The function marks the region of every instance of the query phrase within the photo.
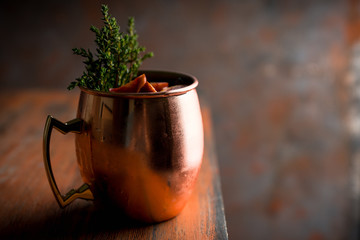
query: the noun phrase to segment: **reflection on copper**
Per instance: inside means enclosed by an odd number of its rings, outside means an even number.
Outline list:
[[[83,180],[90,185],[96,201],[116,206],[133,218],[149,222],[157,222],[166,220],[178,215],[185,205],[194,187],[201,163],[203,154],[203,129],[199,103],[196,91],[197,81],[194,77],[186,75],[166,72],[145,72],[148,79],[155,82],[166,81],[170,85],[183,84],[187,87],[164,93],[108,94],[82,89],[80,96],[77,117],[84,120],[84,131],[76,136],[76,147],[78,162]]]

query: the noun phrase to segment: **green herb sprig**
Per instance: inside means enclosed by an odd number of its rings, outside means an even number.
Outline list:
[[[108,14],[109,9],[107,5],[102,5],[101,11],[103,15],[103,21],[104,25],[101,29],[91,26],[90,30],[95,33],[96,38],[95,42],[97,46],[95,55],[97,59],[94,58],[94,54],[89,49],[77,48],[72,49],[74,54],[84,57],[85,70],[82,76],[71,83],[68,87],[69,91],[77,86],[81,86],[89,89],[101,91],[109,91],[109,88],[116,88],[124,85],[137,76],[138,70],[141,64],[145,59],[153,57],[153,53],[149,52],[142,55],[141,53],[145,52],[145,47],[140,47],[138,41],[137,42],[138,36],[135,31],[134,22],[134,18],[130,17],[128,21],[128,26],[127,33],[120,32],[120,28],[117,23],[115,18]]]

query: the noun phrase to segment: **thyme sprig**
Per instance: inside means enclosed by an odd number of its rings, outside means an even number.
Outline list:
[[[138,70],[141,64],[145,59],[153,57],[153,53],[149,52],[142,55],[145,51],[145,47],[139,46],[138,39],[135,28],[134,18],[130,17],[128,20],[128,26],[127,33],[120,32],[120,28],[116,21],[117,20],[108,13],[109,9],[107,5],[102,5],[101,11],[103,15],[103,21],[104,25],[101,29],[91,26],[90,30],[95,33],[96,52],[95,56],[90,50],[91,49],[86,50],[83,48],[73,48],[73,53],[84,58],[85,70],[82,76],[71,82],[67,89],[71,90],[77,86],[81,86],[90,89],[101,91],[107,91],[111,88],[123,86],[137,76]]]

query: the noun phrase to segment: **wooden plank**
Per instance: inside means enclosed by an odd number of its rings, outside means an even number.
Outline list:
[[[94,206],[91,201],[76,200],[73,204],[63,210],[59,208],[54,198],[47,181],[42,160],[42,137],[45,118],[50,113],[62,121],[66,121],[75,117],[78,92],[54,91],[48,92],[33,90],[2,93],[0,99],[0,162],[0,239],[75,239],[79,238],[86,239],[227,239],[227,232],[218,169],[211,128],[209,109],[203,106],[203,113],[205,132],[205,153],[202,166],[196,188],[185,208],[179,216],[169,221],[153,225],[144,225],[102,210]],[[64,192],[81,184],[81,179],[76,164],[73,134],[63,135],[54,131],[51,143],[51,160],[60,191]]]

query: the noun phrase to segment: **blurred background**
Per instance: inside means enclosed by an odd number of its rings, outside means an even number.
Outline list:
[[[351,182],[354,171],[354,152],[356,148],[349,127],[349,108],[355,104],[351,99],[356,76],[356,64],[360,64],[356,57],[356,45],[360,35],[360,1],[309,1],[263,0],[251,1],[221,0],[197,1],[190,0],[122,1],[84,1],[3,1],[0,5],[0,90],[33,88],[65,90],[69,83],[81,75],[84,67],[81,58],[72,54],[72,47],[94,48],[94,35],[89,30],[90,25],[102,27],[100,7],[101,3],[109,4],[111,13],[125,32],[128,16],[134,16],[140,43],[155,54],[154,58],[144,62],[142,68],[183,72],[196,76],[199,81],[198,91],[203,105],[211,110],[229,235],[229,239],[344,239],[358,236],[353,223],[358,213],[354,205]]]

